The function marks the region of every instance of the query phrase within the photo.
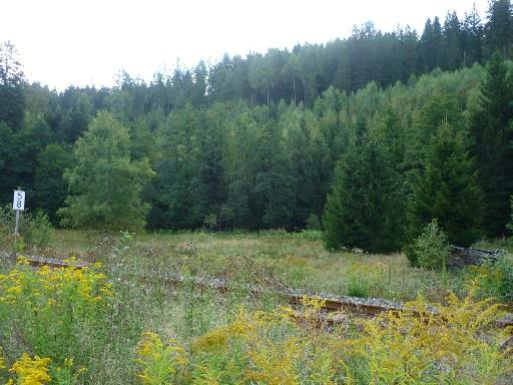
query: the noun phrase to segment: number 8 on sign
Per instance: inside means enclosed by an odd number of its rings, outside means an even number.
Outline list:
[[[13,210],[24,210],[25,206],[25,191],[19,190],[15,190],[14,193],[13,206]]]

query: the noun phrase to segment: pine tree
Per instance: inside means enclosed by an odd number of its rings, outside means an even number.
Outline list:
[[[463,27],[463,31],[462,40],[464,60],[464,66],[469,66],[477,62],[481,63],[483,56],[483,27],[480,16],[474,5],[472,11],[468,15],[466,12]]]
[[[278,126],[272,121],[270,121],[264,126],[259,148],[260,162],[260,169],[256,176],[256,181],[255,192],[261,196],[264,211],[262,220],[265,226],[271,228],[291,228],[291,221],[296,204],[295,200],[296,196],[294,189],[296,181],[292,175],[292,168],[290,163],[283,150],[282,142]]]
[[[21,128],[23,120],[25,105],[25,99],[23,91],[23,87],[25,84],[25,79],[15,46],[9,42],[0,44],[0,122],[6,123],[13,131]]]
[[[487,17],[488,21],[486,25],[486,39],[489,53],[491,54],[498,50],[504,59],[509,58],[509,51],[512,45],[513,33],[513,11],[510,0],[492,0],[489,5],[488,13]]]
[[[239,106],[242,110],[234,121],[229,125],[227,134],[229,138],[226,144],[226,156],[224,160],[227,177],[227,198],[222,210],[222,221],[226,226],[235,228],[258,229],[262,227],[263,205],[259,195],[255,193],[256,177],[261,167],[259,156],[255,150],[260,145],[261,127],[249,111],[246,106]]]
[[[57,144],[50,144],[40,153],[37,159],[37,165],[35,175],[35,189],[34,193],[37,206],[45,211],[48,215],[50,220],[56,224],[58,223],[57,210],[63,206],[67,193],[67,185],[63,177],[66,168],[72,166],[73,157],[70,146],[65,146]]]
[[[459,68],[462,62],[461,45],[461,36],[462,34],[460,22],[455,11],[447,14],[443,29],[444,48],[446,63],[445,69],[452,70]]]
[[[402,240],[402,201],[399,176],[390,164],[389,160],[377,142],[366,140],[362,143],[354,145],[341,159],[338,164],[332,191],[328,196],[323,219],[325,243],[328,249],[339,249],[343,247],[357,247],[369,252],[390,252],[400,248]]]
[[[434,48],[434,34],[432,21],[428,18],[425,24],[424,30],[419,43],[420,47],[421,55],[421,67],[419,72],[430,71],[435,67]]]
[[[173,112],[170,116],[162,136],[162,158],[156,167],[159,176],[154,183],[159,197],[155,205],[163,212],[159,213],[151,212],[152,219],[164,227],[176,229],[183,228],[197,228],[201,226],[207,214],[208,199],[206,195],[206,187],[201,179],[200,148],[198,144],[202,133],[204,123],[202,111],[194,108],[191,104],[187,104],[184,108]]]
[[[444,44],[442,34],[442,27],[438,16],[435,16],[433,23],[433,54],[434,68],[439,67],[442,69],[446,69],[446,52],[444,49]]]
[[[476,158],[477,165],[480,175],[481,184],[485,197],[486,210],[485,215],[485,224],[488,236],[504,236],[505,227],[510,215],[509,198],[513,193],[513,131],[513,78],[507,74],[507,69],[500,56],[497,52],[492,57],[488,63],[486,76],[481,87],[480,108],[473,112],[471,119],[472,135],[474,139],[473,154]]]
[[[76,161],[76,165],[64,174],[70,193],[65,202],[65,206],[57,212],[62,217],[61,225],[73,227],[100,228],[113,230],[140,229],[145,225],[145,217],[149,208],[147,204],[141,202],[141,192],[145,183],[154,175],[146,159],[135,163],[130,157],[130,141],[128,129],[119,122],[111,113],[101,111],[91,123],[83,137],[78,140],[74,148],[74,154]]]
[[[373,134],[383,146],[388,153],[393,167],[398,171],[402,170],[405,154],[405,146],[406,148],[404,130],[400,116],[396,111],[389,107],[384,113],[380,121],[374,131]]]
[[[481,236],[482,213],[482,198],[474,163],[467,150],[466,140],[462,132],[446,121],[440,125],[428,144],[422,170],[417,176],[407,210],[407,243],[412,244],[426,226],[435,218],[447,234],[450,243],[460,246],[469,246]],[[415,257],[407,252],[411,262],[415,264]]]

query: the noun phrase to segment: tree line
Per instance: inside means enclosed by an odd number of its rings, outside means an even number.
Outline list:
[[[455,13],[449,13],[442,27],[438,18],[428,20],[420,38],[407,28],[383,35],[369,23],[355,30],[350,38],[321,45],[296,46],[292,51],[270,50],[266,55],[226,58],[209,69],[203,62],[192,70],[177,69],[172,76],[157,73],[150,85],[121,73],[116,86],[104,89],[71,87],[59,93],[37,83],[27,84],[13,44],[5,43],[0,48],[0,201],[10,202],[13,188],[19,185],[28,191],[28,207],[44,209],[55,224],[75,227],[175,229],[284,229],[325,228],[328,247],[359,247],[371,251],[395,251],[415,238],[431,219],[437,218],[452,242],[466,246],[482,236],[503,236],[511,213],[509,200],[513,192],[513,109],[513,84],[510,61],[513,27],[510,1],[492,1],[484,25],[474,8],[461,23]]]

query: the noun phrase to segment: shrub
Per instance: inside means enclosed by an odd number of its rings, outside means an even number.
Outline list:
[[[423,232],[415,241],[413,248],[413,252],[417,261],[419,266],[426,269],[440,270],[445,269],[447,261],[450,255],[450,249],[447,236],[443,230],[438,224],[437,220],[435,219],[425,227]]]
[[[28,240],[30,244],[40,247],[45,247],[49,245],[51,241],[52,235],[53,230],[52,225],[47,214],[43,211],[39,209],[31,219],[29,226],[29,238]]]
[[[493,297],[504,303],[509,303],[513,302],[513,259],[505,257],[494,263],[486,263],[480,266],[474,266],[470,267],[470,277],[479,279],[481,282],[481,294],[485,297]]]
[[[369,270],[367,265],[362,264],[358,263],[353,263],[349,268],[347,272],[348,287],[347,288],[347,295],[350,296],[362,298],[366,298],[370,296],[371,288],[371,281],[374,277],[373,272]]]
[[[15,213],[9,204],[0,208],[0,245],[12,252],[23,252],[24,246],[20,247],[20,245],[31,245],[41,247],[47,247],[51,242],[53,230],[52,226],[47,214],[41,210],[36,210],[35,213],[28,210],[24,211],[20,216],[19,221],[19,237],[15,238],[13,234],[15,226]]]
[[[306,230],[311,230],[318,231],[322,230],[322,226],[318,215],[312,213],[309,216],[306,223]]]

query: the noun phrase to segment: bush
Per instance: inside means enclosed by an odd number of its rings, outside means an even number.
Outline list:
[[[28,242],[33,245],[40,247],[45,247],[49,245],[51,241],[52,235],[52,226],[48,216],[45,212],[39,209],[31,219],[29,223],[29,235]]]
[[[347,295],[353,297],[366,298],[370,297],[371,287],[371,281],[375,278],[373,272],[374,271],[369,271],[368,266],[360,263],[354,263],[347,269],[347,280],[348,284],[347,289]]]
[[[423,232],[415,241],[412,251],[419,266],[426,269],[438,270],[445,269],[447,261],[450,255],[450,249],[447,236],[443,230],[438,224],[437,220],[435,219],[425,227]]]
[[[306,224],[306,230],[313,230],[318,231],[322,230],[322,226],[318,215],[312,213],[308,218]]]
[[[13,235],[15,226],[15,213],[9,204],[0,208],[0,246],[7,250],[14,252],[19,252],[24,249],[19,247],[19,243],[24,244],[41,247],[47,247],[51,242],[53,229],[48,216],[44,211],[38,210],[33,213],[27,210],[20,215],[19,222],[19,239],[15,239]]]
[[[472,266],[470,269],[470,277],[476,277],[480,280],[481,296],[484,297],[492,297],[496,298],[503,303],[509,303],[513,302],[513,259],[505,257],[494,263],[487,263],[480,266]]]

